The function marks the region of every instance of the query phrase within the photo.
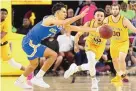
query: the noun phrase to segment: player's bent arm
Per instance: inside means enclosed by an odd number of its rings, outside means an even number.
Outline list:
[[[74,41],[74,43],[77,47],[78,46],[78,42],[80,37],[83,33],[84,32],[78,32],[75,36]]]
[[[3,31],[0,33],[1,35],[0,34],[1,38],[1,39],[8,33]]]
[[[124,18],[123,23],[124,27],[126,27],[130,30],[131,30],[136,33],[136,29],[132,24],[127,18]]]
[[[78,32],[75,36],[74,42],[76,46],[77,44],[78,46],[78,42],[81,35],[83,35],[83,32]],[[88,27],[90,23],[91,22],[86,22],[84,25],[84,27]]]

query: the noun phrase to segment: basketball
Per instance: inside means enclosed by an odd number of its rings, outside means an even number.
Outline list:
[[[113,31],[111,27],[107,25],[102,25],[104,26],[100,27],[99,32],[101,37],[105,39],[108,39],[112,37],[113,33]]]

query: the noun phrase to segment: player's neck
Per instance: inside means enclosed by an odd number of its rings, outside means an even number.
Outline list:
[[[97,27],[102,25],[102,23],[98,23],[97,21],[94,21],[94,27]]]
[[[119,15],[115,17],[112,15],[112,18],[114,22],[118,22],[120,18],[121,15],[119,13]]]

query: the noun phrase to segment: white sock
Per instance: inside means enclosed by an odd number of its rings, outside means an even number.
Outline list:
[[[26,77],[22,74],[18,79],[19,81],[24,82],[26,79]]]
[[[96,79],[96,77],[91,77],[92,80]]]
[[[89,70],[88,64],[86,63],[87,64],[83,64],[79,66],[78,65],[75,69],[75,72],[80,71],[84,71]]]
[[[42,78],[44,76],[45,72],[44,71],[40,69],[41,70],[37,73],[36,77],[38,78]]]
[[[16,62],[12,57],[9,61],[8,59],[8,62],[11,66],[16,68],[21,69],[22,65],[21,64]]]
[[[96,76],[96,71],[95,66],[97,62],[95,59],[95,53],[91,51],[87,51],[89,52],[86,52],[88,61],[88,66],[90,74],[92,77]]]

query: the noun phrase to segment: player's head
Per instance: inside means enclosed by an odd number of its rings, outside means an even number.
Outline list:
[[[111,10],[112,14],[115,18],[116,17],[119,15],[120,11],[120,5],[115,3],[113,5],[112,3]]]
[[[99,23],[102,23],[105,17],[105,11],[101,8],[99,8],[94,11],[94,16],[95,20]]]
[[[62,20],[66,18],[67,16],[67,12],[66,7],[63,3],[59,2],[61,3],[55,3],[57,4],[53,5],[52,9],[52,13],[58,17],[58,18]]]
[[[3,8],[0,10],[0,15],[1,21],[4,21],[6,18],[8,13],[7,9]]]

